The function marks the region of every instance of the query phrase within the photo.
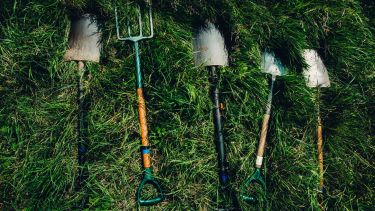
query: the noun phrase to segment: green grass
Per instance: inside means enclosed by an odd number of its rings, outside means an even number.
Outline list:
[[[288,75],[277,80],[266,156],[267,202],[256,205],[240,204],[243,210],[317,209],[318,168],[316,158],[316,91],[306,87],[301,72],[304,65],[301,55],[303,48],[316,48],[322,56],[330,74],[332,87],[322,89],[321,111],[324,127],[325,182],[327,191],[324,203],[329,209],[346,210],[369,210],[374,206],[375,190],[374,184],[375,156],[374,134],[375,74],[374,4],[370,1],[352,1],[346,0],[325,2],[312,0],[268,1],[210,1],[154,0],[155,38],[141,43],[141,58],[148,111],[149,137],[152,147],[154,172],[162,184],[166,194],[166,201],[148,209],[155,210],[210,210],[216,207],[215,200],[219,186],[209,91],[208,72],[203,68],[194,67],[191,42],[195,24],[206,18],[221,25],[230,51],[230,66],[220,71],[222,97],[225,104],[224,127],[233,189],[238,192],[242,183],[253,172],[260,127],[268,92],[268,77],[260,72],[261,50],[266,47],[274,49],[288,69]],[[135,85],[134,58],[131,44],[117,41],[115,34],[114,5],[105,0],[81,1],[38,1],[0,1],[0,209],[9,210],[15,209],[40,210],[52,209],[63,210],[75,209],[86,193],[89,197],[88,209],[136,209],[135,192],[142,175],[139,147],[140,143]],[[67,45],[70,23],[69,14],[91,12],[96,14],[103,23],[103,48],[101,64],[88,64],[92,77],[86,83],[90,97],[88,159],[89,178],[85,187],[78,192],[75,188],[77,173],[76,120],[77,116],[76,93],[77,70],[75,64],[62,61]],[[129,1],[117,1],[118,10],[123,12]]]

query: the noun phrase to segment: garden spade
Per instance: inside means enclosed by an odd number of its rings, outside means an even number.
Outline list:
[[[319,174],[319,189],[320,193],[323,193],[324,187],[324,182],[323,175],[324,177],[323,154],[323,149],[322,122],[320,116],[320,87],[330,87],[330,82],[327,69],[324,64],[322,60],[316,51],[311,49],[307,49],[303,51],[303,56],[308,66],[308,67],[304,69],[303,73],[306,81],[307,86],[311,88],[316,88],[317,94],[317,150],[318,154]],[[320,203],[321,208],[324,209],[324,208],[321,202]]]
[[[144,35],[144,26],[142,20],[141,10],[138,6],[138,25],[139,35],[132,35],[132,27],[128,24],[127,31],[127,37],[121,37],[119,23],[117,13],[117,9],[115,9],[116,18],[116,22],[117,36],[120,41],[128,41],[134,44],[134,49],[135,53],[136,73],[136,80],[138,100],[138,109],[140,126],[141,138],[141,151],[143,162],[144,172],[144,176],[136,192],[136,199],[140,205],[153,205],[159,203],[164,200],[164,195],[162,191],[161,187],[157,181],[152,175],[151,162],[151,152],[149,148],[148,134],[148,130],[146,112],[146,105],[143,93],[142,75],[141,70],[140,64],[139,45],[139,41],[152,38],[154,34],[153,27],[152,12],[151,5],[149,5],[149,12],[148,17],[150,30],[148,35]],[[149,199],[145,199],[142,195],[142,190],[146,184],[152,185],[156,190],[158,194],[156,197]]]
[[[78,186],[79,190],[83,186],[87,176],[84,168],[85,156],[87,149],[87,137],[88,139],[87,122],[86,118],[87,116],[87,103],[85,100],[84,78],[86,71],[85,66],[85,62],[99,62],[101,46],[100,40],[101,36],[101,33],[98,27],[97,20],[95,16],[91,14],[85,14],[77,19],[72,20],[69,38],[69,47],[64,56],[64,61],[75,61],[77,62],[79,78],[78,81],[78,121],[77,128],[78,150],[78,162],[79,166],[78,179]]]
[[[272,75],[272,79],[267,102],[266,107],[266,111],[263,117],[262,127],[261,134],[258,147],[256,156],[255,169],[254,173],[248,178],[242,188],[241,192],[241,196],[243,200],[249,203],[254,203],[258,201],[258,197],[255,195],[256,194],[256,186],[260,185],[266,193],[266,184],[264,175],[261,170],[263,162],[264,155],[268,130],[269,122],[271,115],[271,110],[273,94],[274,85],[277,76],[283,76],[286,72],[280,60],[276,58],[273,52],[265,51],[262,57],[262,72]],[[245,194],[245,189],[253,189],[254,188],[255,190],[251,190],[254,194]]]
[[[226,195],[233,199],[233,195],[229,186],[228,165],[226,160],[226,156],[222,125],[221,105],[219,95],[219,83],[217,70],[221,67],[228,65],[228,53],[226,49],[224,39],[220,31],[216,28],[214,24],[207,22],[205,26],[200,29],[193,40],[194,54],[195,66],[204,66],[208,69],[211,83],[211,92],[213,104],[213,111],[215,134],[217,153],[218,151],[218,162],[220,187],[220,194]],[[220,205],[219,209],[228,209],[226,205]],[[237,206],[235,201],[233,206]]]

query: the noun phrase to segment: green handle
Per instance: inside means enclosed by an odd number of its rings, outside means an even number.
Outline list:
[[[137,190],[136,197],[138,202],[141,206],[145,206],[154,205],[159,203],[164,200],[164,195],[161,188],[159,184],[154,178],[152,175],[152,173],[150,168],[146,168],[145,171],[145,175],[139,186]],[[157,190],[158,194],[159,195],[154,198],[150,199],[142,199],[142,190],[146,184],[150,184],[151,185]]]
[[[243,192],[245,192],[244,189],[253,184],[253,185],[257,184],[262,186],[265,190],[266,188],[266,186],[263,174],[262,173],[260,168],[257,168],[250,178],[246,180],[246,181],[243,187],[242,188],[241,198],[246,202],[251,203],[255,203],[259,200],[258,199],[256,195],[248,195]]]

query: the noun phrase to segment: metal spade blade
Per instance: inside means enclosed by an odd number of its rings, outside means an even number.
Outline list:
[[[206,26],[201,28],[195,36],[193,40],[194,58],[196,66],[204,65],[205,66],[228,66],[228,54],[223,37],[219,30],[211,22],[207,22]]]
[[[274,52],[266,51],[263,53],[261,66],[262,68],[262,72],[270,74],[274,76],[281,76],[286,74],[286,73],[285,69],[280,60],[281,59],[275,58]]]
[[[308,68],[304,69],[303,73],[305,77],[306,83],[308,87],[328,87],[330,86],[330,82],[328,72],[322,60],[316,51],[312,49],[307,49],[303,51],[303,56],[307,64],[308,64]]]
[[[72,20],[69,38],[69,48],[64,56],[64,61],[86,61],[99,62],[100,56],[101,45],[100,41],[101,37],[101,33],[99,29],[97,24],[97,20],[95,16],[91,14],[84,14],[77,20]]]

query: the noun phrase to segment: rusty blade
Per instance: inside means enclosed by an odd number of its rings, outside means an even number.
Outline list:
[[[64,61],[86,61],[99,62],[100,57],[101,43],[100,44],[101,36],[101,32],[98,27],[97,20],[95,16],[91,14],[84,14],[78,19],[72,21],[69,38],[69,48],[66,52],[64,56]]]

